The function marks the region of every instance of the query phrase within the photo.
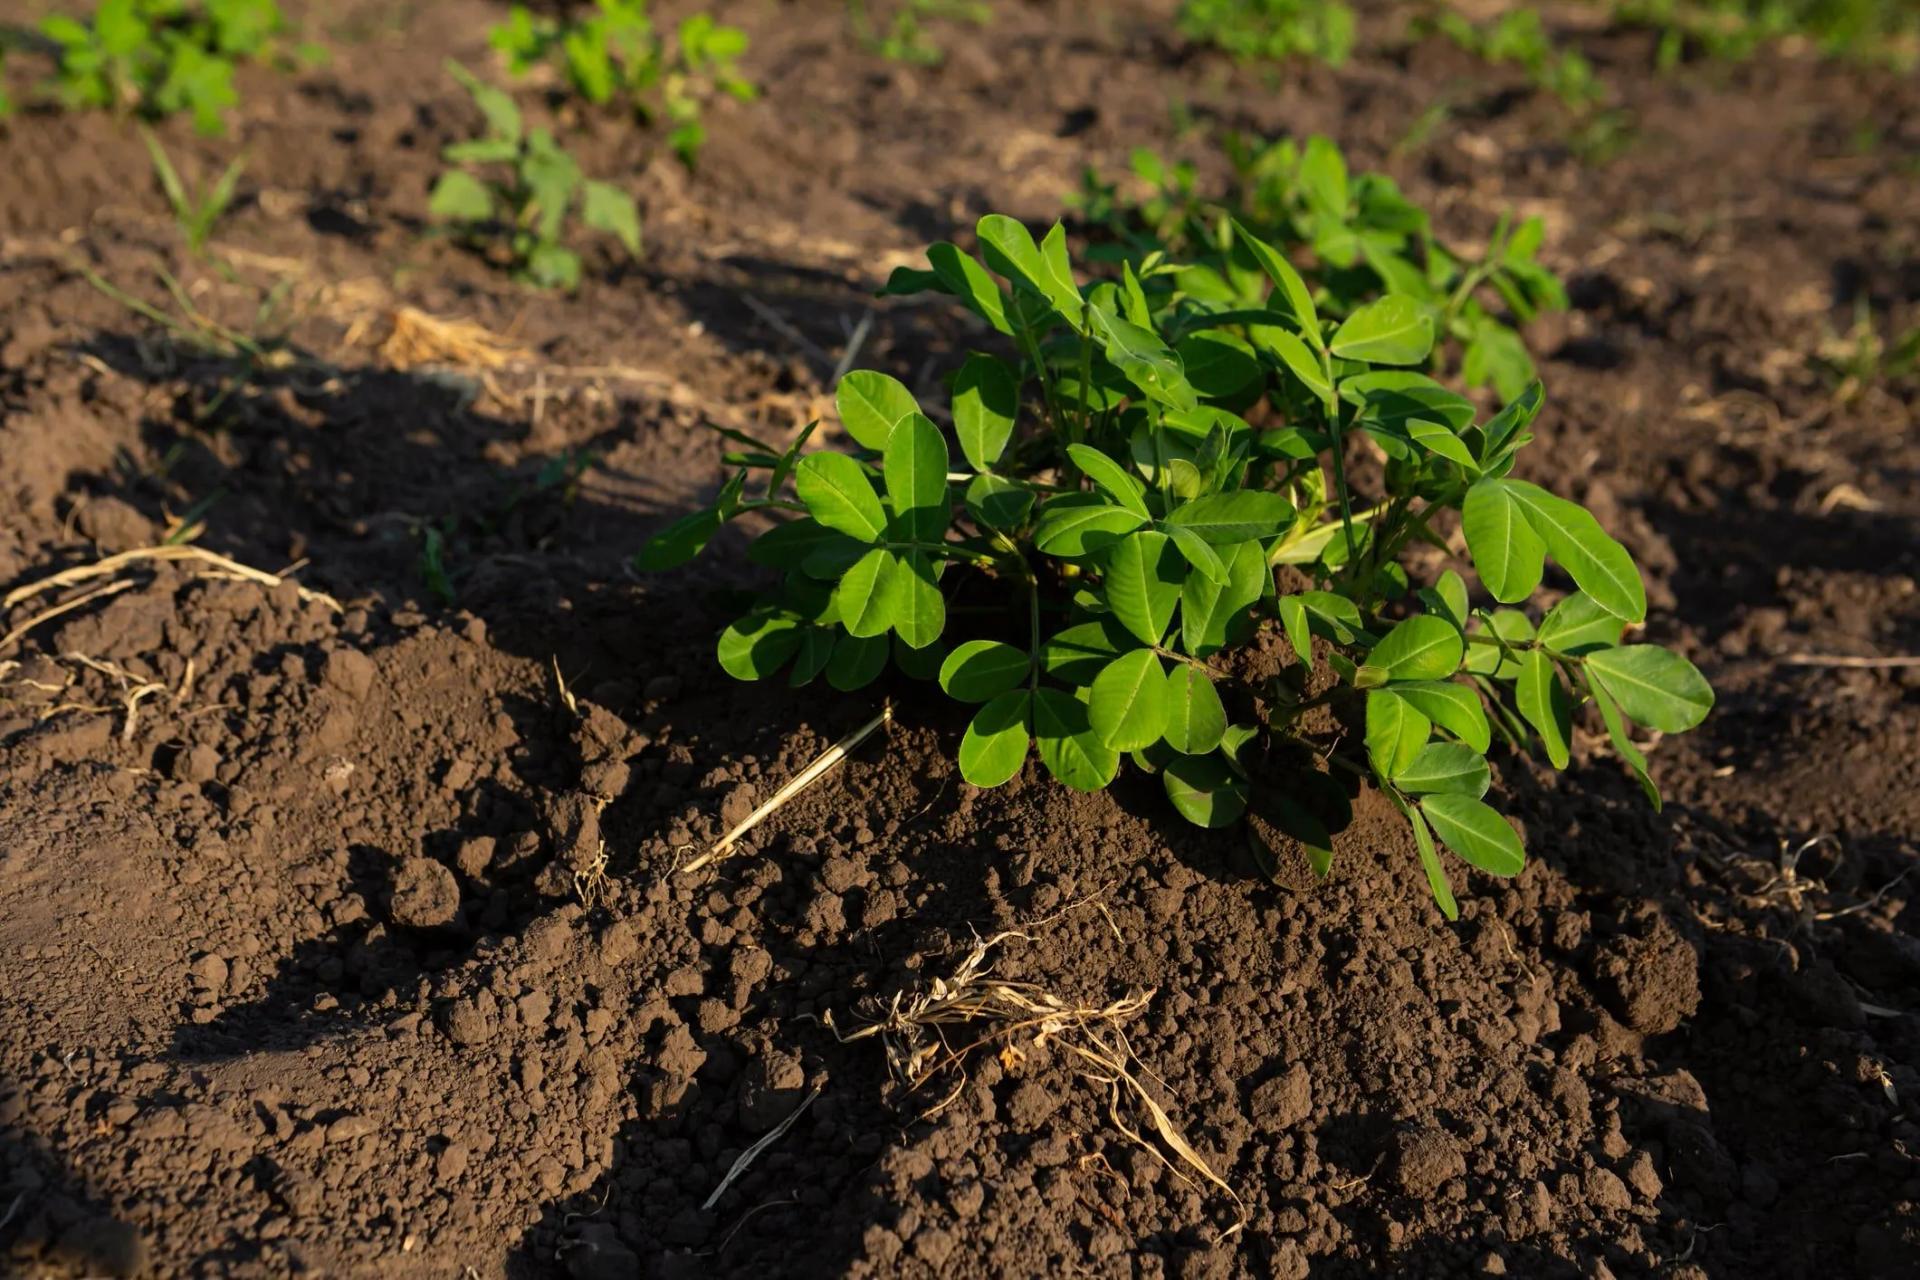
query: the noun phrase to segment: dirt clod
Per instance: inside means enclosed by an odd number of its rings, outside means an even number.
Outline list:
[[[433,929],[452,925],[460,915],[461,899],[459,885],[451,870],[436,860],[423,857],[409,857],[400,861],[394,869],[389,900],[389,914],[394,923],[411,928]]]

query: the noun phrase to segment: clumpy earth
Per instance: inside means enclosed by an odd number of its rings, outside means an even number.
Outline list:
[[[649,253],[636,265],[595,256],[576,298],[527,293],[422,227],[436,153],[472,116],[440,59],[484,65],[493,5],[312,6],[331,64],[296,76],[249,70],[230,142],[159,133],[196,175],[245,146],[248,171],[210,264],[183,253],[134,134],[104,117],[23,113],[0,135],[0,580],[14,594],[0,632],[71,603],[0,648],[0,1269],[29,1276],[1412,1275],[1914,1276],[1920,1263],[1920,666],[1833,663],[1920,653],[1920,448],[1912,384],[1843,379],[1812,359],[1864,304],[1889,327],[1916,324],[1920,98],[1914,82],[1776,53],[1750,66],[1654,76],[1646,38],[1577,29],[1632,118],[1603,150],[1551,101],[1433,41],[1327,68],[1243,69],[1177,47],[1164,4],[1003,3],[992,28],[948,28],[944,66],[895,67],[849,46],[835,4],[732,3],[764,100],[718,108],[699,172],[689,176],[615,119],[566,122],[589,172],[628,176],[643,201]],[[1649,569],[1653,637],[1689,653],[1720,691],[1701,731],[1650,747],[1667,806],[1655,814],[1596,737],[1562,776],[1507,758],[1498,772],[1532,859],[1515,881],[1470,877],[1458,926],[1438,917],[1395,815],[1364,795],[1325,885],[1263,878],[1240,833],[1189,829],[1138,778],[1089,798],[1027,773],[994,793],[958,780],[953,716],[897,685],[894,721],[716,865],[679,869],[834,740],[874,716],[882,696],[735,685],[711,661],[711,637],[752,572],[737,555],[643,580],[626,563],[645,536],[717,488],[716,422],[785,439],[830,405],[830,372],[868,314],[859,360],[927,390],[973,335],[945,305],[870,299],[889,268],[993,209],[1050,220],[1089,162],[1115,172],[1133,145],[1183,146],[1169,103],[1205,126],[1333,135],[1359,166],[1389,170],[1464,244],[1510,206],[1542,214],[1575,307],[1531,329],[1551,399],[1524,473],[1590,505]],[[882,1040],[840,1037],[959,968],[977,939],[1002,931],[992,973],[1092,1008],[1151,990],[1124,1027],[1141,1082],[1233,1196],[1197,1177],[1058,1046],[987,1047],[918,1092],[892,1081]],[[203,316],[281,341],[252,368],[156,325],[88,283],[88,273],[173,314],[161,267]],[[109,561],[172,540],[230,557]],[[483,325],[506,349],[450,340],[434,319]]]

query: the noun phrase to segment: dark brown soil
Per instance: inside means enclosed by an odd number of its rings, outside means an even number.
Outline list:
[[[0,1268],[24,1275],[1670,1275],[1920,1275],[1920,668],[1796,665],[1792,656],[1920,653],[1920,447],[1912,386],[1842,388],[1808,361],[1863,296],[1895,324],[1920,323],[1920,88],[1789,57],[1662,79],[1643,40],[1586,36],[1638,123],[1611,159],[1572,146],[1561,109],[1438,44],[1362,58],[1348,70],[1241,71],[1174,46],[1162,4],[1008,4],[992,29],[952,31],[943,68],[900,69],[848,47],[836,4],[734,3],[765,99],[721,108],[697,176],[655,159],[640,176],[650,253],[638,267],[598,261],[575,299],[525,293],[421,228],[436,149],[469,121],[442,57],[483,65],[490,4],[314,6],[332,64],[296,77],[250,72],[234,143],[160,134],[196,174],[247,147],[244,199],[218,236],[225,274],[182,254],[135,135],[105,118],[27,113],[0,129],[0,576],[9,590],[204,520],[199,544],[338,600],[150,561],[0,654]],[[1330,883],[1283,889],[1257,877],[1239,834],[1195,832],[1136,781],[1083,798],[1036,774],[980,794],[954,772],[955,720],[906,696],[895,724],[708,872],[674,870],[879,702],[731,683],[711,661],[711,636],[748,571],[735,557],[640,581],[624,565],[645,535],[719,483],[709,419],[785,436],[827,405],[825,379],[887,269],[992,208],[1047,219],[1088,162],[1116,171],[1133,145],[1176,146],[1172,100],[1205,122],[1335,135],[1360,165],[1393,171],[1455,237],[1483,234],[1504,205],[1544,213],[1576,309],[1535,329],[1551,401],[1527,474],[1590,504],[1649,569],[1655,637],[1689,652],[1720,690],[1713,718],[1651,754],[1669,805],[1656,816],[1598,740],[1560,777],[1505,759],[1500,777],[1533,855],[1517,881],[1471,880],[1457,927],[1439,919],[1394,816],[1363,795]],[[978,935],[1015,928],[995,972],[1091,1005],[1154,989],[1127,1033],[1166,1112],[1246,1204],[1186,1182],[1115,1127],[1106,1094],[1059,1052],[975,1056],[950,1100],[893,1090],[879,1042],[836,1039],[876,1005],[951,972]],[[86,283],[81,266],[160,306],[162,264],[205,312],[244,326],[278,281],[297,359],[221,399],[227,373]],[[398,304],[506,333],[528,355],[493,372],[404,369],[379,348]],[[861,360],[925,387],[967,332],[943,306],[879,305]],[[590,170],[629,174],[648,157],[633,130],[589,120],[577,138]],[[817,1099],[708,1209],[731,1166],[817,1090]],[[422,575],[426,530],[438,532],[451,604]],[[9,608],[8,629],[80,587]]]

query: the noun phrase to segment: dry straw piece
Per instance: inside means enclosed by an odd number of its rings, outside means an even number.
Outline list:
[[[1231,1199],[1238,1215],[1221,1239],[1231,1237],[1247,1225],[1245,1201],[1197,1153],[1138,1077],[1149,1073],[1133,1051],[1121,1026],[1146,1010],[1156,990],[1136,990],[1103,1006],[1072,1005],[1035,984],[991,978],[987,962],[991,949],[1009,938],[1030,940],[1028,935],[1008,930],[977,942],[950,978],[935,977],[926,991],[896,993],[882,1018],[842,1036],[828,1011],[822,1021],[844,1043],[874,1037],[882,1039],[893,1076],[912,1091],[946,1071],[957,1076],[955,1088],[921,1118],[932,1118],[957,1098],[965,1082],[965,1061],[976,1050],[997,1044],[1004,1059],[1018,1060],[1050,1046],[1075,1056],[1080,1075],[1108,1088],[1108,1117],[1124,1138],[1151,1153],[1177,1176],[1195,1186],[1190,1170]],[[1172,1160],[1123,1115],[1123,1104],[1130,1101],[1180,1163]],[[971,1038],[955,1048],[947,1029],[966,1027]]]
[[[880,713],[831,747],[701,855],[680,869],[682,874],[691,873],[727,856],[736,842],[837,764],[872,733],[892,718],[891,705],[884,704]]]

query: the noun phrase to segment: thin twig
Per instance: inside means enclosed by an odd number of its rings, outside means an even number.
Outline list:
[[[871,305],[865,312],[851,335],[829,380],[829,387],[836,387],[858,357],[871,330],[875,314]]]
[[[95,600],[127,589],[135,585],[131,580],[106,583],[99,588],[85,593],[71,600],[37,614],[0,638],[0,650],[7,649],[40,624],[79,608]],[[12,596],[7,601],[7,607],[11,607]]]
[[[144,560],[165,561],[193,560],[205,562],[221,572],[271,588],[277,587],[287,580],[284,576],[253,568],[206,549],[190,545],[162,545],[130,550],[53,574],[36,582],[16,589],[0,601],[0,607],[11,608],[23,601],[50,590],[118,572],[124,566]],[[343,607],[331,595],[298,586],[299,597],[304,601],[322,603],[334,612],[343,612]]]
[[[817,361],[822,367],[830,369],[834,367],[836,361],[820,347],[791,324],[776,311],[750,294],[740,293],[739,297],[744,303],[781,336]]]
[[[890,702],[885,704],[879,714],[831,747],[701,855],[680,869],[681,875],[694,872],[727,855],[737,841],[841,760],[878,728],[892,719]]]
[[[745,1151],[736,1160],[720,1184],[702,1205],[702,1211],[710,1210],[732,1184],[751,1164],[758,1156],[788,1131],[792,1126],[820,1095],[821,1089],[816,1085],[796,1109],[773,1129]]]

